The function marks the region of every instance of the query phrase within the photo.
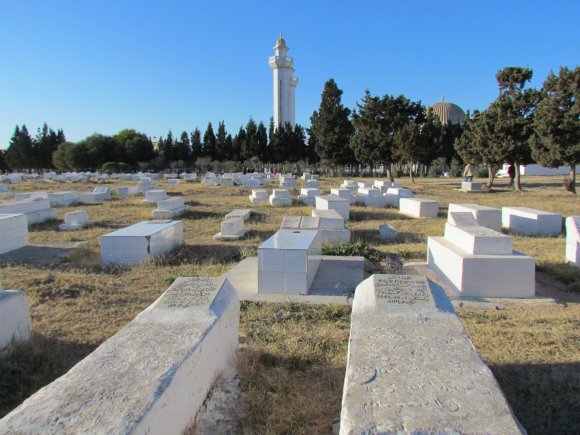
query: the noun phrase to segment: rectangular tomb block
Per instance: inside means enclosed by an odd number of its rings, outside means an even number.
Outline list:
[[[580,216],[571,216],[566,218],[566,260],[576,267],[580,267]]]
[[[221,235],[224,236],[238,236],[245,232],[244,221],[242,217],[231,217],[220,223]]]
[[[561,234],[562,222],[562,216],[557,213],[548,212],[530,208],[522,207],[502,207],[502,226],[509,229],[513,232],[528,235],[549,235],[556,236]]]
[[[469,212],[474,216],[478,224],[496,231],[501,231],[501,226],[502,214],[501,209],[482,205],[469,203],[460,203],[462,204],[449,203],[448,212]]]
[[[413,217],[418,218],[436,218],[438,214],[438,205],[437,201],[433,200],[424,199],[416,198],[407,198],[401,197],[399,201],[400,213]]]
[[[169,199],[161,200],[157,202],[157,206],[159,210],[171,210],[176,209],[183,208],[185,204],[183,198],[171,198]]]
[[[0,214],[0,254],[12,251],[28,245],[28,220],[25,214]]]
[[[78,210],[80,211],[73,211],[65,213],[64,218],[65,223],[71,225],[71,224],[76,225],[85,225],[89,224],[89,219],[87,211]]]
[[[448,220],[447,222],[453,225],[462,227],[471,226],[480,226],[471,212],[448,212]]]
[[[145,194],[145,201],[147,202],[156,203],[163,200],[167,199],[167,195],[165,190],[158,189],[154,189],[152,190],[148,190]]]
[[[465,182],[465,181],[461,183],[461,190],[469,192],[483,192],[482,187],[482,183],[480,182]]]
[[[335,195],[326,195],[322,196],[316,196],[316,209],[325,210],[334,210],[345,220],[349,220],[349,209],[350,205],[348,200]]]
[[[472,255],[511,255],[513,252],[512,243],[512,239],[508,236],[485,227],[477,226],[467,226],[463,227],[447,223],[445,225],[445,239],[449,241],[459,248]]]
[[[0,356],[8,351],[14,342],[20,342],[28,340],[32,333],[31,321],[29,311],[28,299],[25,293],[21,291],[9,290],[4,291],[0,290]]]

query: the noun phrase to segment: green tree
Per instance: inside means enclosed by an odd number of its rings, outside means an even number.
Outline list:
[[[202,156],[210,157],[211,160],[216,160],[216,139],[213,128],[211,122],[209,122],[206,130],[203,137]]]
[[[532,79],[533,73],[531,69],[522,67],[506,67],[495,75],[499,86],[499,97],[491,103],[487,110],[497,120],[491,128],[494,145],[500,161],[506,161],[513,162],[515,169],[515,191],[521,191],[521,179],[519,165],[531,162],[531,156],[530,139],[533,132],[533,112],[539,98],[539,92],[534,89],[524,89],[526,83]]]
[[[241,155],[243,161],[248,160],[255,156],[258,157],[258,146],[257,137],[258,127],[254,120],[250,118],[245,128],[245,133],[244,140],[240,143],[241,149]]]
[[[354,130],[350,143],[351,148],[358,163],[370,166],[372,171],[376,164],[382,161],[380,142],[385,138],[381,138],[381,129],[384,124],[381,99],[371,95],[367,89],[361,103],[357,102],[357,106],[352,115],[352,123]],[[389,152],[388,163],[392,160]]]
[[[30,170],[34,167],[33,154],[34,156],[32,139],[29,134],[25,124],[20,129],[17,125],[5,154],[5,160],[8,166],[13,170],[22,170],[26,169]]]
[[[261,161],[266,161],[268,150],[268,133],[265,126],[263,122],[259,122],[256,133],[256,149],[257,155]]]
[[[153,145],[151,141],[145,134],[137,132],[133,129],[124,129],[115,135],[114,137],[116,152],[116,159],[121,162],[124,162],[134,167],[139,162],[149,162],[154,156]]]
[[[200,131],[197,127],[191,134],[191,158],[192,162],[195,162],[202,154],[202,148],[201,133]]]
[[[534,121],[534,134],[531,141],[532,149],[532,156],[535,160],[548,167],[557,167],[565,164],[570,167],[570,175],[565,187],[572,192],[576,192],[575,186],[576,176],[576,166],[580,161],[580,66],[571,70],[565,67],[560,68],[558,77],[551,72],[542,86],[541,99],[535,110]]]
[[[226,143],[227,133],[224,121],[218,123],[218,128],[216,136],[216,153],[217,159],[221,161],[226,160],[230,160],[231,150],[227,148],[227,141]]]
[[[6,151],[4,150],[0,150],[0,171],[8,171],[8,165],[6,164],[5,157]]]
[[[125,161],[126,158],[123,146],[117,141],[113,137],[95,133],[89,136],[75,145],[77,147],[82,147],[77,150],[72,149],[68,150],[68,154],[67,161],[71,169],[84,167],[100,168],[105,162],[116,162]],[[85,155],[88,160],[83,160]]]
[[[34,137],[32,145],[33,149],[33,162],[36,169],[40,170],[53,168],[52,159],[52,155],[56,150],[59,144],[65,141],[64,133],[59,129],[57,133],[53,129],[49,129],[45,122],[42,127],[37,130],[37,135]]]
[[[176,143],[176,147],[177,161],[183,162],[183,164],[190,161],[191,157],[191,146],[188,133],[184,130],[181,135],[180,140]]]
[[[74,169],[69,165],[70,155],[72,148],[76,147],[76,144],[71,142],[62,142],[57,148],[53,154],[52,158],[52,162],[55,167],[60,170],[67,170]]]
[[[333,175],[335,175],[337,165],[350,163],[354,160],[354,156],[349,146],[350,138],[353,132],[353,127],[349,119],[350,110],[342,105],[341,98],[343,92],[338,87],[332,78],[325,83],[321,98],[319,110],[314,112],[311,117],[311,126],[310,131],[316,138],[316,150],[318,154],[323,161],[331,166]]]
[[[414,172],[414,168],[418,163],[424,159],[426,154],[427,154],[428,142],[425,135],[421,132],[421,125],[413,121],[409,121],[400,129],[394,134],[394,141],[396,145],[396,149],[394,151],[394,156],[398,157],[401,162],[406,162],[409,166],[409,174],[411,182],[415,183]]]

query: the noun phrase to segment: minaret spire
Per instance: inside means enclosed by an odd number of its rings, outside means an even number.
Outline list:
[[[283,126],[288,122],[293,128],[295,125],[295,89],[298,84],[298,79],[293,76],[294,71],[293,58],[286,55],[289,49],[283,37],[282,31],[280,31],[280,35],[274,47],[274,56],[269,57],[269,65],[273,71],[273,120],[276,128]]]

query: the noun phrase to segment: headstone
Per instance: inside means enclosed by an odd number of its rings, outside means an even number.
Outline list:
[[[246,221],[250,218],[252,211],[251,209],[234,209],[234,210],[228,213],[225,217],[226,219],[232,217],[242,217],[244,221]]]
[[[345,220],[349,220],[349,201],[345,199],[335,195],[326,195],[324,196],[317,196],[315,201],[316,209],[323,210],[334,210]]]
[[[566,260],[571,264],[577,267],[580,267],[580,216],[571,216],[566,218]]]
[[[163,200],[167,199],[167,195],[165,190],[157,189],[153,189],[155,190],[148,190],[145,194],[145,198],[143,202],[152,203],[156,203]]]
[[[475,218],[472,213],[468,212],[448,212],[448,223],[458,226],[464,227],[469,226],[479,226]]]
[[[275,207],[280,206],[292,206],[292,197],[290,197],[288,190],[284,189],[273,189],[273,191],[269,198],[270,205]]]
[[[249,197],[250,200],[252,204],[257,204],[264,203],[268,202],[269,198],[268,193],[265,189],[252,189],[252,193]]]
[[[317,188],[312,188],[306,187],[308,188],[302,188],[300,194],[297,199],[304,204],[309,205],[314,205],[316,196],[320,195],[320,190]]]
[[[246,232],[244,225],[244,221],[243,217],[239,216],[230,217],[221,222],[220,227],[220,232],[214,235],[213,238],[215,240],[237,240],[242,237],[243,237]]]
[[[483,190],[482,189],[482,183],[478,182],[465,182],[465,181],[461,183],[461,189],[462,191],[475,193],[476,192],[481,193],[485,191]]]
[[[431,200],[419,198],[405,198],[401,197],[399,201],[400,213],[409,216],[417,218],[436,218],[438,214],[438,202],[434,200]]]
[[[10,352],[13,343],[26,341],[31,337],[32,331],[29,309],[28,299],[25,293],[21,291],[9,290],[2,291],[0,287],[0,357]]]
[[[512,412],[492,373],[479,356],[444,293],[440,291],[435,299],[425,277],[404,275],[372,275],[356,288],[353,304],[347,366],[343,394],[340,430],[343,434],[360,433],[524,433]]]
[[[184,199],[180,197],[172,198],[161,200],[157,202],[157,209],[152,211],[152,219],[171,219],[177,217],[181,215],[187,211],[187,206],[185,206]]]
[[[349,201],[349,204],[353,205],[356,201],[356,197],[353,193],[353,190],[351,189],[340,187],[342,188],[331,188],[331,194],[338,196]]]
[[[50,220],[56,219],[57,214],[56,209],[50,207],[49,199],[42,199],[38,198],[30,201],[17,201],[0,203],[0,214],[25,214],[29,225],[40,223]]]
[[[64,231],[79,230],[93,223],[89,221],[88,213],[85,211],[78,210],[80,211],[73,211],[65,213],[64,218],[64,224],[59,224],[59,230]]]

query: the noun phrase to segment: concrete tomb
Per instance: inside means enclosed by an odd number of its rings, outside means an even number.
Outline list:
[[[220,182],[219,178],[213,173],[207,173],[203,176],[202,183],[203,184],[207,186],[217,186],[221,183]]]
[[[296,186],[296,179],[292,176],[280,176],[280,178],[279,183],[280,187],[291,188],[295,188]]]
[[[59,230],[64,231],[74,230],[78,230],[92,224],[92,223],[89,219],[87,211],[82,211],[72,211],[65,213],[64,218],[64,223],[59,225]]]
[[[390,225],[388,224],[380,224],[379,227],[379,234],[381,239],[386,240],[394,239],[397,235],[398,234],[397,230]]]
[[[22,214],[0,214],[0,255],[20,248],[28,245],[28,221],[26,215]]]
[[[275,207],[280,206],[292,206],[292,198],[289,194],[288,190],[284,189],[273,189],[273,191],[269,198],[270,205]]]
[[[81,203],[81,194],[76,191],[64,191],[62,192],[48,192],[48,198],[52,206],[69,206],[73,204]]]
[[[400,188],[401,184],[397,182],[386,181],[382,180],[375,180],[373,184],[373,187],[379,189],[383,194],[387,192],[389,188]]]
[[[398,187],[389,187],[384,195],[386,201],[386,205],[392,207],[399,207],[399,203],[401,198],[413,198],[414,196],[413,192],[409,189]]]
[[[0,421],[0,433],[90,433],[127,434],[174,434],[187,433],[214,382],[221,376],[230,377],[235,373],[239,328],[239,297],[226,278],[191,277],[177,279],[162,296],[127,325],[64,375],[36,393]]]
[[[513,414],[494,376],[477,352],[442,289],[435,287],[432,291],[425,277],[404,275],[373,275],[357,286],[353,302],[347,365],[343,392],[340,430],[340,434],[426,434],[493,433],[512,434],[526,433]]]
[[[297,199],[300,202],[307,205],[314,205],[315,203],[315,198],[320,195],[320,190],[317,188],[312,188],[306,187],[308,188],[301,188],[301,192]]]
[[[233,187],[235,183],[234,182],[234,178],[233,174],[231,175],[222,175],[220,178],[220,185],[226,187]]]
[[[156,189],[152,190],[148,190],[145,194],[145,198],[142,202],[151,203],[156,203],[163,200],[167,199],[167,194],[165,190],[159,189]]]
[[[321,244],[325,244],[338,245],[349,242],[351,237],[351,231],[346,225],[345,221],[333,210],[328,210],[334,213],[332,217],[316,216],[285,216],[280,228],[291,230],[318,230]]]
[[[417,218],[436,218],[438,214],[438,202],[434,200],[425,199],[421,198],[400,198],[399,205],[399,209],[400,213],[409,216]]]
[[[482,193],[486,191],[482,190],[482,185],[484,185],[480,182],[467,182],[463,181],[461,184],[461,190],[465,192],[469,192],[476,193],[474,192]]]
[[[302,176],[301,177],[302,180],[307,181],[312,179],[311,173],[307,172],[304,172]]]
[[[335,210],[346,222],[349,218],[349,209],[350,205],[349,201],[336,195],[326,195],[324,196],[317,196],[315,201],[315,205],[316,209],[323,210]]]
[[[184,202],[184,198],[179,197],[162,200],[157,202],[157,209],[152,211],[152,219],[170,219],[181,215],[187,211],[188,209]]]
[[[344,180],[340,187],[348,189],[353,191],[357,191],[359,186],[358,187],[358,183],[353,180]]]
[[[10,352],[13,343],[26,341],[31,337],[32,331],[28,300],[27,296],[23,291],[9,290],[2,291],[0,287],[0,357]],[[0,425],[0,433],[6,433],[1,431],[1,422]]]
[[[183,227],[181,221],[165,220],[167,221],[144,221],[116,231],[101,236],[101,259],[104,264],[109,264],[128,265],[137,264],[151,257],[158,256],[173,250],[183,243]]]
[[[126,187],[118,187],[116,190],[117,195],[122,197],[136,195],[140,193],[140,189],[139,186],[128,186]]]
[[[448,212],[470,212],[474,217],[478,225],[486,227],[498,232],[501,231],[501,209],[477,204],[464,203],[458,204],[450,203],[448,207]]]
[[[242,217],[244,221],[248,220],[250,218],[252,211],[251,209],[235,209],[227,214],[226,214],[225,218],[227,219],[231,217]]]
[[[25,214],[27,218],[29,226],[33,224],[41,223],[50,220],[56,219],[57,215],[56,209],[50,207],[50,203],[48,199],[42,199],[38,198],[33,200],[19,201],[0,203],[0,214]]]
[[[347,188],[341,187],[339,188],[331,188],[331,194],[334,195],[338,196],[345,199],[349,201],[349,204],[355,204],[357,197],[353,194],[353,190]],[[355,191],[359,190],[357,188]]]
[[[177,178],[169,178],[168,180],[167,178],[168,184],[171,188],[172,187],[179,185],[181,182],[181,180]]]
[[[577,267],[580,267],[580,216],[571,216],[566,218],[566,260]]]
[[[230,217],[221,222],[220,227],[220,232],[214,235],[213,238],[215,240],[237,240],[244,236],[247,231],[244,226],[244,219],[240,215],[235,217]]]
[[[269,198],[267,190],[263,189],[252,189],[252,193],[249,197],[251,203],[253,204],[257,204],[264,203],[268,202]]]
[[[502,226],[515,233],[530,235],[546,235],[557,236],[561,234],[562,226],[562,216],[557,213],[548,212],[524,207],[502,207]]]
[[[535,264],[533,258],[512,250],[511,237],[482,226],[458,226],[446,222],[444,237],[428,237],[428,252],[427,259],[428,267],[437,273],[450,289],[464,296],[483,297],[499,297],[522,298],[533,297],[535,293]]]
[[[293,230],[281,229],[258,247],[258,291],[262,293],[307,294],[318,270],[321,260],[321,242],[318,230]]]
[[[148,177],[142,177],[139,182],[138,187],[141,194],[145,195],[147,191],[153,190],[156,188],[152,183],[152,179]]]
[[[363,204],[367,207],[386,207],[386,200],[382,193],[380,189],[372,187],[373,188],[359,188],[356,197],[357,203]]]
[[[37,192],[23,192],[15,193],[13,197],[14,201],[29,201],[37,199],[50,199],[49,196],[48,192],[43,191],[39,191]],[[51,205],[55,205],[53,204],[51,203]]]
[[[462,227],[475,226],[479,226],[479,225],[472,213],[468,212],[454,212],[450,211],[452,212],[448,212],[448,218],[447,222],[453,225]]]

